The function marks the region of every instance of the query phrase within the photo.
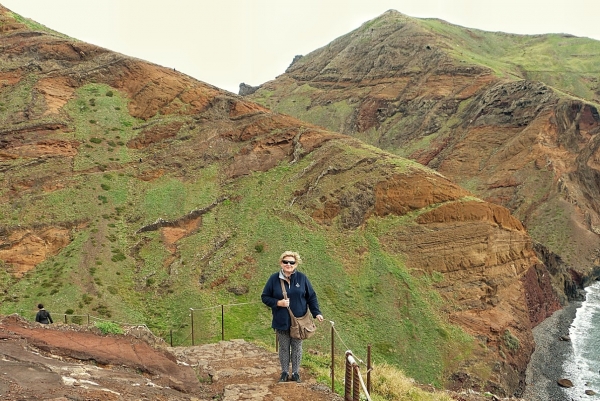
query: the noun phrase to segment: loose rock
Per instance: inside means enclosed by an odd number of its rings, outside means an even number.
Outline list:
[[[559,385],[562,387],[569,388],[573,387],[573,384],[571,380],[563,378],[564,379],[561,379],[557,380],[558,385]]]

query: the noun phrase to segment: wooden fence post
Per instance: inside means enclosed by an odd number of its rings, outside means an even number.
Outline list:
[[[344,401],[353,401],[351,391],[352,393],[352,365],[349,360],[349,356],[351,355],[351,351],[347,350],[345,356],[346,354],[345,363],[345,378]]]
[[[352,400],[355,401],[360,401],[360,387],[359,370],[358,365],[354,364],[352,366],[352,373],[353,395]]]

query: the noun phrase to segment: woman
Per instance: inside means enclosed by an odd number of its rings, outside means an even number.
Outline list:
[[[287,309],[288,305],[295,316],[300,317],[304,316],[309,308],[313,317],[322,322],[324,318],[320,312],[316,293],[306,275],[296,270],[297,266],[303,262],[297,252],[286,251],[279,258],[280,271],[275,273],[270,276],[264,288],[261,296],[262,302],[272,308],[272,328],[276,329],[279,345],[279,357],[282,370],[279,382],[286,382],[289,378],[289,364],[291,358],[292,368],[291,381],[300,382],[299,369],[302,356],[302,340],[290,337],[291,318]],[[281,283],[283,280],[288,299],[284,299]]]

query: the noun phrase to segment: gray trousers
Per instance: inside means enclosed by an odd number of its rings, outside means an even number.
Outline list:
[[[279,345],[279,358],[282,370],[282,372],[289,373],[290,358],[292,365],[292,373],[299,373],[299,369],[302,357],[302,340],[291,338],[289,330],[285,331],[277,330],[277,333]]]

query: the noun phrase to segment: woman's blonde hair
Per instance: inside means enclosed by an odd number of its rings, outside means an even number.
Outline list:
[[[286,251],[282,253],[279,259],[279,263],[280,262],[286,257],[290,256],[294,257],[295,260],[298,265],[302,264],[302,261],[300,256],[299,253],[291,251]]]

